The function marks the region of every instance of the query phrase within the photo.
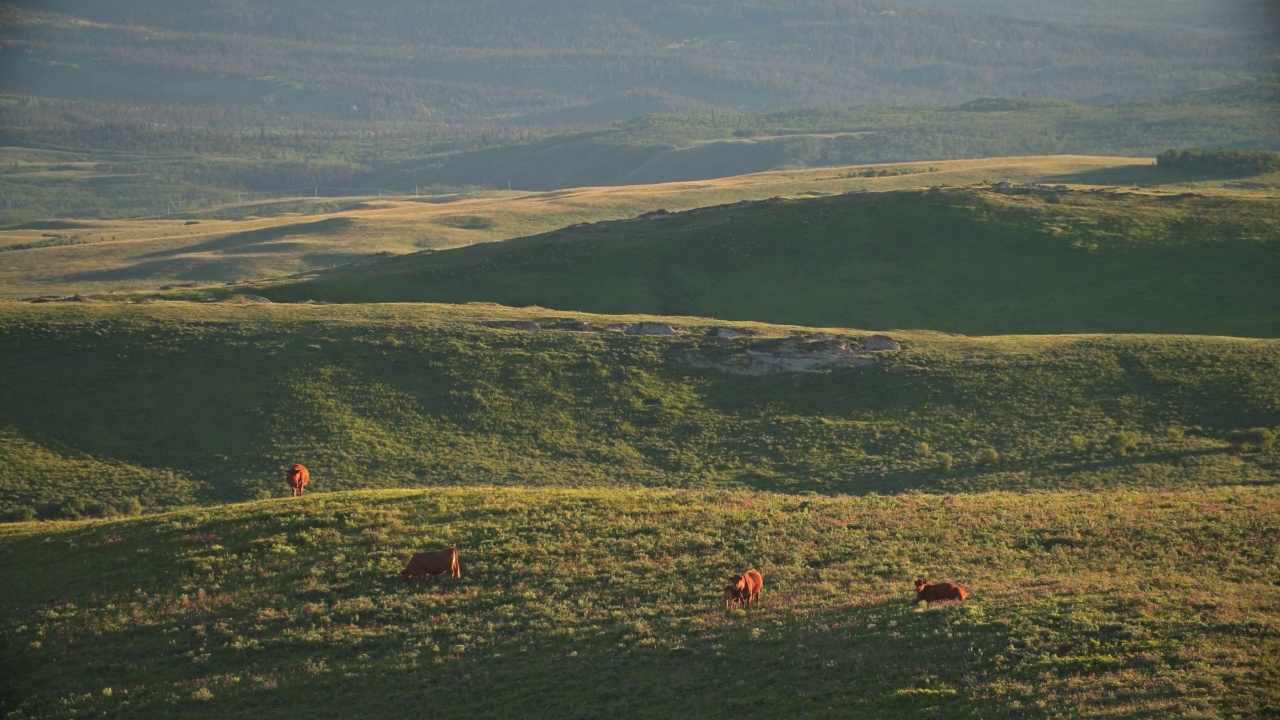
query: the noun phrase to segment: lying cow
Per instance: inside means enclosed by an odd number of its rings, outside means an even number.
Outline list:
[[[757,570],[751,569],[740,575],[731,576],[729,583],[734,589],[737,594],[737,599],[744,607],[749,608],[758,598],[763,585],[762,576]],[[727,599],[728,591],[726,586],[726,601]]]
[[[292,497],[298,497],[302,495],[305,487],[309,481],[309,474],[306,468],[300,464],[295,464],[286,471],[286,478],[287,484],[292,488]]]
[[[436,576],[448,572],[452,578],[460,578],[460,572],[458,560],[458,551],[454,548],[450,547],[442,549],[417,553],[413,555],[405,569],[401,572],[401,576],[404,581],[408,581],[412,578],[417,577],[421,578],[424,583],[428,580],[428,575]]]
[[[918,579],[914,582],[917,592],[916,602],[923,600],[930,604],[936,601],[953,600],[965,600],[969,595],[968,591],[960,586],[950,583],[928,584],[925,579]]]

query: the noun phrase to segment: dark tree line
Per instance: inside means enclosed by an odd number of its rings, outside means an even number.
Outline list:
[[[1229,176],[1248,176],[1280,171],[1280,153],[1261,151],[1227,149],[1223,148],[1206,150],[1197,148],[1179,150],[1169,149],[1157,156],[1157,166],[1164,170],[1193,174]]]

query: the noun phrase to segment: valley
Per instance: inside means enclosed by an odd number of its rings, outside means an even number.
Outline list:
[[[1251,0],[737,0],[512,2],[11,0],[0,10],[0,718],[573,718],[1182,718],[1258,720],[1280,716],[1280,83],[1276,8]]]

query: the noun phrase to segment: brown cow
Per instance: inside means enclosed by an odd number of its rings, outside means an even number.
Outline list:
[[[286,482],[292,488],[292,497],[298,497],[303,495],[304,489],[309,481],[309,474],[306,468],[300,464],[295,464],[286,471]]]
[[[730,577],[730,584],[734,586],[744,607],[749,608],[758,598],[763,585],[762,576],[757,570],[751,569],[740,575]]]
[[[460,572],[458,560],[458,551],[454,548],[450,547],[442,549],[417,553],[413,555],[405,569],[401,572],[401,576],[404,581],[408,581],[414,577],[420,577],[425,583],[428,579],[428,575],[438,575],[448,572],[452,578],[460,578]]]
[[[918,579],[914,582],[917,592],[916,602],[923,600],[930,604],[936,601],[951,600],[965,600],[969,595],[968,591],[960,586],[950,583],[928,584],[925,579]]]

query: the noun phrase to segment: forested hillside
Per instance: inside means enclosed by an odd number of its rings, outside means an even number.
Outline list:
[[[1161,97],[1188,90],[1242,82],[1275,71],[1276,32],[1266,4],[1113,2],[1067,4],[1074,12],[1004,14],[1009,8],[974,5],[953,10],[878,0],[788,0],[784,2],[725,0],[630,2],[619,0],[424,2],[417,0],[272,0],[265,2],[19,0],[0,6],[0,92],[108,103],[116,116],[134,107],[185,113],[198,125],[321,127],[328,123],[421,123],[458,125],[601,123],[658,111],[756,111],[782,108],[874,104],[952,104],[992,95],[1047,97],[1090,103]]]

